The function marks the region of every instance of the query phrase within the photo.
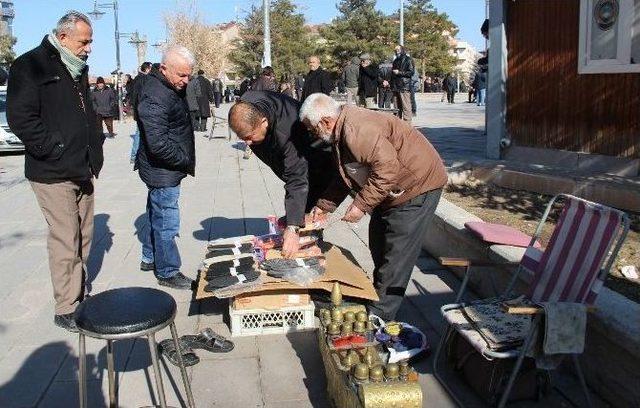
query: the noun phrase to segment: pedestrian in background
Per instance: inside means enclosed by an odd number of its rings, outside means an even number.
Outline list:
[[[298,101],[302,100],[302,94],[304,86],[305,79],[303,74],[301,71],[296,77],[294,83],[296,98]]]
[[[411,106],[412,116],[416,117],[417,109],[417,105],[415,95],[419,90],[421,80],[416,70],[414,73],[411,79],[412,79],[411,94]]]
[[[347,97],[347,104],[358,103],[357,97],[359,94],[358,90],[359,84],[360,70],[360,66],[361,60],[357,57],[353,57],[343,71],[342,80],[346,89]]]
[[[191,77],[186,87],[186,100],[189,112],[189,116],[191,121],[193,130],[196,131],[200,131],[200,121],[199,119],[200,109],[198,101],[198,97],[201,93],[200,87],[200,83],[194,80],[196,77]]]
[[[275,78],[275,73],[271,66],[265,66],[262,70],[260,75],[253,84],[251,88],[252,90],[267,91],[271,91],[275,92],[279,91],[277,82]]]
[[[136,129],[132,136],[132,144],[130,154],[130,163],[135,163],[135,161],[139,147],[139,130],[136,119],[136,111],[139,92],[144,83],[146,76],[152,69],[152,64],[149,62],[143,62],[140,67],[138,75],[134,78],[129,86],[130,89],[127,94],[128,102],[130,106],[133,118],[136,123]]]
[[[404,120],[408,122],[412,121],[411,100],[412,79],[415,70],[413,60],[407,55],[404,47],[400,45],[395,47],[396,57],[392,64],[392,87],[394,94],[395,104],[398,111],[398,115]]]
[[[360,61],[358,87],[359,105],[368,108],[374,108],[375,104],[374,100],[377,94],[378,80],[378,67],[372,64],[370,55],[366,53],[360,56]]]
[[[117,114],[118,105],[117,104],[117,95],[113,89],[105,85],[105,81],[103,77],[97,77],[95,88],[91,94],[91,100],[93,108],[97,115],[97,124],[99,132],[103,133],[103,122],[106,126],[107,130],[107,137],[113,138],[115,135],[113,128],[113,121]]]
[[[486,67],[481,66],[475,76],[473,85],[476,91],[476,102],[477,106],[484,106],[486,98]]]
[[[391,59],[388,59],[378,66],[378,85],[379,89],[378,94],[378,107],[387,109],[391,107],[391,105],[393,98],[393,93],[391,89],[392,77],[392,64]]]
[[[197,95],[198,109],[199,113],[198,120],[199,129],[202,131],[207,131],[207,121],[209,117],[211,117],[211,105],[214,101],[214,97],[211,83],[205,76],[204,70],[200,69],[196,78],[199,84],[200,93]]]
[[[10,68],[7,93],[7,119],[12,132],[25,144],[25,177],[29,180],[48,227],[47,250],[55,303],[54,324],[67,330],[77,332],[73,315],[76,308],[88,293],[86,265],[93,237],[94,221],[94,193],[93,178],[98,176],[103,164],[103,135],[99,132],[89,89],[87,60],[91,49],[93,31],[88,16],[76,11],[71,11],[60,18],[52,34],[45,36],[40,45],[17,58]]]
[[[457,81],[453,74],[454,73],[448,73],[443,82],[444,89],[446,93],[448,103],[451,104],[455,103],[455,96],[457,85]]]
[[[222,101],[224,85],[221,77],[217,77],[212,80],[212,87],[214,102],[216,108],[219,108]]]
[[[140,269],[146,271],[154,271],[158,284],[176,289],[191,289],[193,281],[180,272],[181,262],[179,251],[175,241],[180,229],[179,197],[181,180],[188,175],[195,175],[195,145],[193,128],[189,116],[185,92],[196,60],[190,51],[180,46],[172,46],[164,52],[160,69],[151,71],[140,92],[137,117],[141,140],[136,167],[142,180],[148,188],[146,215],[148,226],[141,234],[142,250]]]
[[[302,101],[311,94],[320,92],[329,95],[333,91],[334,87],[333,81],[330,73],[322,68],[319,56],[313,55],[308,58],[309,71],[306,77],[303,88]]]

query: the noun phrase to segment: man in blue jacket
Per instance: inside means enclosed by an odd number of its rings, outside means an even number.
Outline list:
[[[141,270],[154,270],[159,284],[177,289],[191,289],[193,281],[180,272],[181,262],[175,239],[179,232],[180,218],[178,203],[181,180],[189,174],[194,176],[195,164],[195,149],[193,129],[186,100],[185,90],[196,61],[190,51],[180,46],[173,46],[165,51],[159,69],[153,69],[147,77],[138,97],[137,114],[137,121],[140,132],[141,142],[136,162],[136,167],[142,180],[148,187],[146,215],[150,227],[141,234],[142,248]]]

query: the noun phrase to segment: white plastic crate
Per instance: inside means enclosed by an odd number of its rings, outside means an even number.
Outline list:
[[[314,313],[315,307],[312,301],[304,306],[284,307],[276,310],[256,309],[237,310],[233,308],[233,302],[229,302],[229,310],[231,326],[231,333],[233,337],[244,336],[250,336],[270,334],[279,334],[316,328]]]

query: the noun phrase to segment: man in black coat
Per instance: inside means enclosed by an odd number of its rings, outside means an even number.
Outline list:
[[[103,164],[102,134],[97,131],[96,115],[92,106],[88,82],[88,68],[86,61],[91,50],[92,32],[90,20],[82,13],[70,11],[61,18],[52,34],[45,37],[40,45],[17,58],[11,67],[7,93],[7,120],[11,129],[25,145],[25,177],[29,180],[48,226],[47,248],[55,302],[54,324],[71,331],[77,331],[73,317],[75,309],[85,296],[86,263],[92,241],[94,214],[93,178],[98,176]]]
[[[314,93],[323,93],[329,96],[334,87],[333,81],[329,72],[325,71],[320,65],[320,60],[318,56],[313,55],[308,58],[308,65],[310,70],[306,77],[304,82],[301,103],[310,95]]]
[[[358,92],[360,99],[360,105],[369,108],[375,108],[374,98],[376,97],[378,86],[378,68],[376,65],[372,65],[370,55],[365,53],[360,56],[360,61],[358,85]]]
[[[453,74],[449,72],[443,81],[443,86],[447,94],[447,99],[449,104],[455,103],[455,94],[457,90],[457,80]]]
[[[138,75],[133,79],[127,96],[128,102],[131,107],[132,116],[136,121],[137,114],[136,112],[138,100],[138,96],[148,74],[151,70],[152,66],[152,62],[143,62],[140,67]],[[135,163],[135,159],[139,148],[140,133],[136,122],[136,130],[132,136],[132,145],[130,153],[130,163]]]
[[[142,251],[141,270],[154,270],[159,284],[177,289],[190,289],[193,281],[180,273],[181,261],[175,239],[179,232],[180,217],[178,204],[181,180],[189,174],[193,176],[195,169],[195,146],[193,130],[186,101],[185,90],[195,63],[193,55],[184,47],[174,46],[166,49],[159,69],[153,69],[147,77],[138,97],[137,118],[141,141],[137,157],[136,164],[141,179],[148,187],[146,214],[149,228],[141,233]]]
[[[285,207],[287,228],[284,235],[283,254],[286,258],[294,256],[298,249],[298,228],[305,225],[304,217],[313,207],[321,195],[337,175],[330,148],[318,143],[298,118],[300,103],[294,99],[283,94],[269,91],[247,91],[229,111],[229,124],[233,131],[245,142],[261,161],[268,165],[277,176],[285,182]]]
[[[214,98],[213,91],[211,83],[204,75],[204,70],[198,70],[198,76],[195,78],[199,83],[200,94],[197,97],[197,102],[199,109],[199,128],[202,132],[207,130],[207,119],[211,117],[211,113],[210,104],[214,102]]]
[[[392,87],[395,98],[395,105],[401,118],[410,123],[412,119],[411,92],[413,86],[412,79],[415,69],[413,61],[410,56],[407,55],[404,47],[400,45],[395,47],[396,57],[392,64]]]

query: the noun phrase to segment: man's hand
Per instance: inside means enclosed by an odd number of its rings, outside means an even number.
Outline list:
[[[299,234],[292,228],[287,227],[284,232],[283,239],[283,244],[281,253],[284,258],[294,258],[299,248]]]
[[[393,69],[392,72],[397,75],[400,71],[397,69]]]
[[[387,87],[389,86],[389,82],[387,80],[383,80],[383,87]]]
[[[316,206],[315,208],[314,206],[310,213],[312,217],[312,222],[314,223],[320,221],[321,218],[324,213],[325,215],[325,211]]]
[[[341,220],[352,223],[356,223],[363,217],[365,213],[352,203],[347,210],[347,211]]]

